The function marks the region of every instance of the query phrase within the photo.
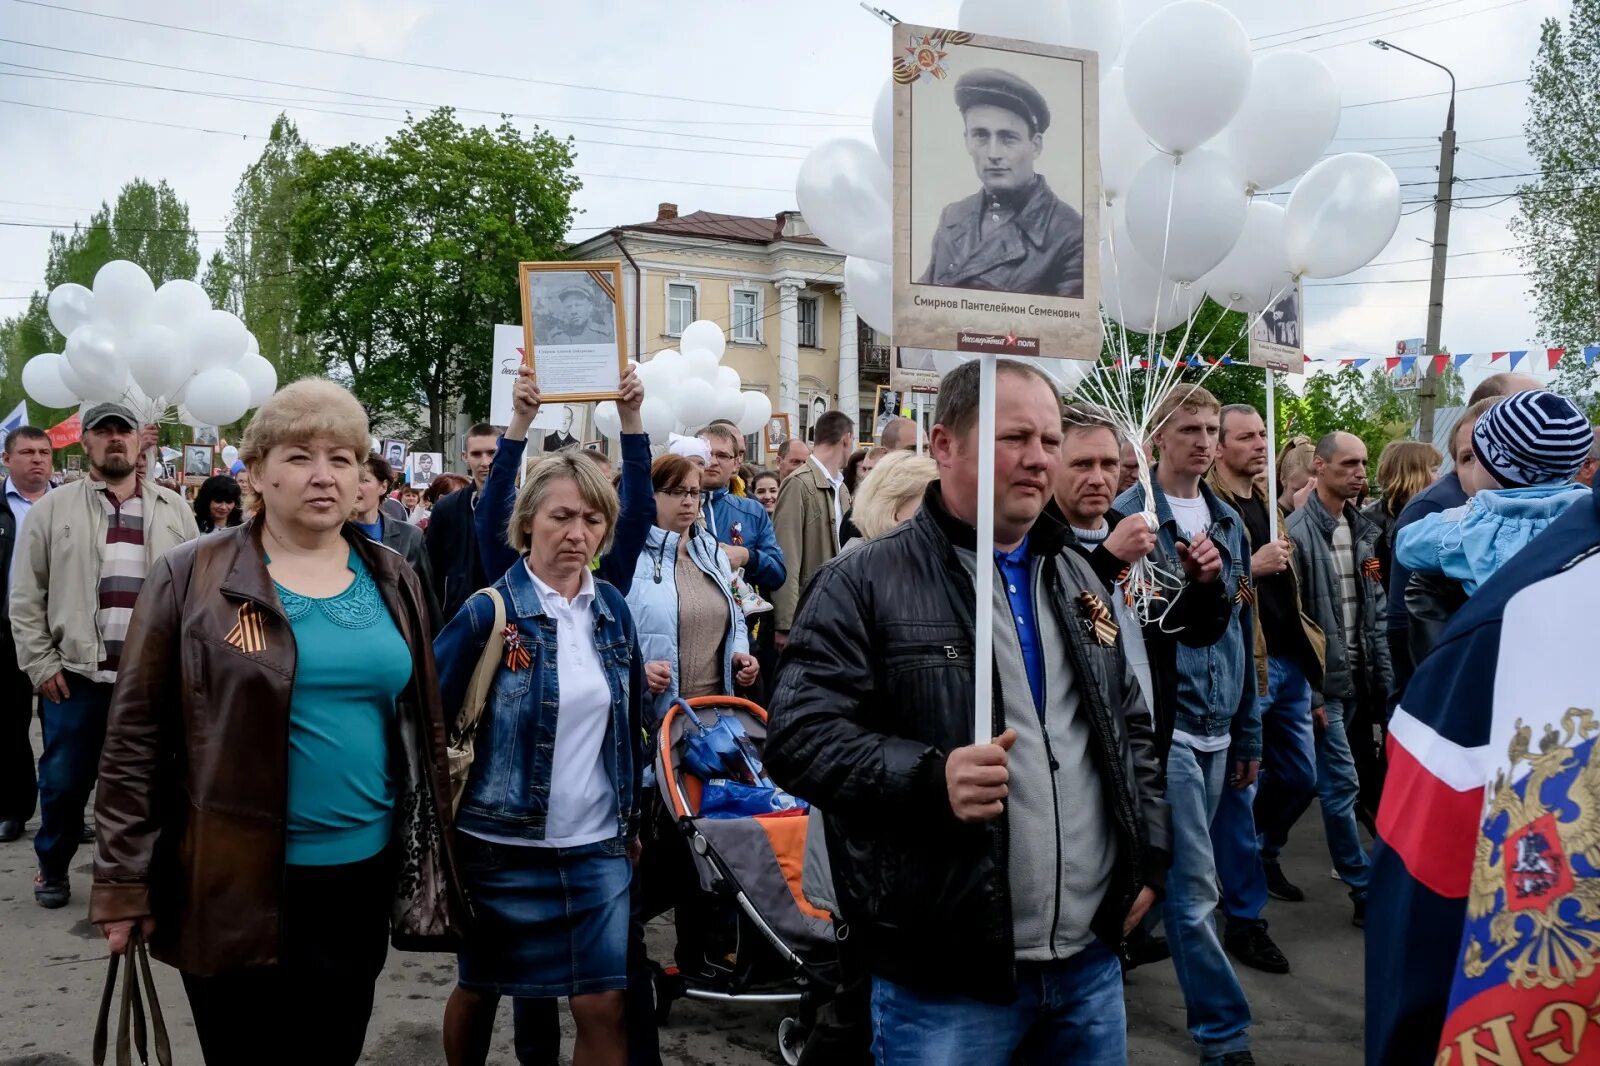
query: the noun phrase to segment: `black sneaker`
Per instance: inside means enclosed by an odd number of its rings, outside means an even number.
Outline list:
[[[1241,962],[1255,969],[1272,974],[1286,974],[1290,972],[1290,964],[1271,938],[1264,925],[1243,925],[1228,932],[1224,938],[1224,945],[1227,951]]]
[[[1352,896],[1353,908],[1352,925],[1363,930],[1365,926],[1365,918],[1366,896]]]
[[[1304,891],[1288,880],[1282,871],[1281,865],[1274,861],[1263,861],[1265,876],[1269,894],[1272,898],[1287,902],[1302,902],[1306,899]]]
[[[36,901],[40,906],[49,909],[56,909],[66,906],[70,899],[70,880],[66,877],[46,880],[42,872],[36,874],[33,884]]]
[[[20,819],[0,819],[0,843],[8,843],[20,839],[24,831],[24,822]]]

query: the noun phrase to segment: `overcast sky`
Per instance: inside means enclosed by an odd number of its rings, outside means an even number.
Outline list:
[[[0,0],[0,146],[0,310],[40,284],[50,223],[71,225],[133,177],[165,178],[189,204],[204,258],[219,244],[234,185],[281,108],[314,145],[378,141],[403,118],[404,105],[372,101],[373,96],[461,107],[463,120],[490,122],[502,111],[576,139],[583,188],[573,236],[653,218],[660,200],[691,210],[766,215],[793,206],[793,177],[808,147],[836,135],[871,137],[867,117],[887,63],[890,31],[851,0],[695,0],[612,0],[443,3],[432,0],[280,0],[219,5],[192,0],[49,0],[50,5]],[[1457,113],[1459,197],[1512,191],[1518,179],[1475,180],[1533,170],[1522,139],[1528,73],[1543,18],[1567,18],[1566,0],[1273,0],[1224,0],[1260,47],[1312,50],[1334,72],[1346,105],[1333,151],[1375,151],[1396,166],[1409,212],[1379,263],[1335,284],[1307,289],[1307,350],[1315,357],[1392,353],[1395,340],[1425,333],[1427,289],[1432,186],[1446,96],[1361,105],[1447,90],[1441,71],[1364,43],[1378,34],[1453,68],[1461,90]],[[1522,272],[1506,223],[1516,204],[1478,198],[1453,214],[1443,341],[1456,352],[1539,346],[1524,277],[1470,278]],[[883,0],[901,20],[953,25],[957,0]],[[288,48],[62,11],[65,7],[299,46]],[[1162,4],[1157,0],[1125,0],[1128,30]],[[252,102],[195,93],[255,97]]]

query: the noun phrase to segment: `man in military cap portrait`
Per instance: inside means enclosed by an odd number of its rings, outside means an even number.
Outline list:
[[[1048,296],[1083,298],[1084,223],[1080,212],[1056,196],[1036,168],[1051,121],[1050,107],[1038,89],[1019,76],[994,67],[963,73],[953,90],[964,124],[964,143],[982,187],[979,192],[947,205],[941,213],[920,283]]]
[[[600,309],[599,294],[585,276],[568,273],[558,273],[536,280],[535,285],[544,282],[549,286],[556,313],[536,318],[538,344],[556,345],[605,344],[615,340],[611,325],[596,314]]]

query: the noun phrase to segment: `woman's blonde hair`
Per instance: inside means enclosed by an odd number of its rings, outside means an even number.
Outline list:
[[[1308,439],[1296,438],[1286,445],[1278,457],[1276,465],[1278,481],[1275,491],[1281,493],[1287,484],[1288,477],[1293,473],[1304,472],[1309,476],[1312,470],[1316,452],[1315,447]]]
[[[1389,515],[1396,516],[1413,496],[1432,483],[1442,462],[1442,456],[1432,444],[1420,441],[1396,440],[1386,445],[1380,456],[1377,468],[1377,479],[1383,494],[1383,505]]]
[[[531,544],[525,528],[542,506],[554,484],[565,479],[575,483],[584,503],[604,515],[606,530],[596,556],[603,555],[610,548],[620,508],[617,493],[592,460],[574,452],[555,452],[530,465],[516,499],[506,533],[508,543],[520,555],[526,555]]]
[[[908,501],[921,499],[929,483],[939,477],[934,459],[909,452],[897,451],[884,456],[862,482],[852,510],[852,520],[865,539],[871,540],[888,532],[897,526],[895,515]]]
[[[239,447],[239,457],[248,467],[264,460],[272,448],[288,444],[302,444],[318,438],[329,440],[336,446],[349,448],[359,461],[368,455],[371,445],[368,418],[361,405],[350,392],[332,381],[319,378],[304,378],[287,385],[260,406],[246,429]]]

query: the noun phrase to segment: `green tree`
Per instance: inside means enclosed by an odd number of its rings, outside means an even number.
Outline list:
[[[409,123],[379,146],[346,146],[302,159],[301,198],[292,223],[291,249],[297,269],[301,329],[314,338],[328,372],[348,380],[376,423],[421,428],[419,404],[427,407],[426,433],[435,451],[443,446],[456,411],[485,414],[491,381],[485,354],[494,323],[519,320],[518,261],[561,258],[576,190],[571,142],[537,129],[526,135],[505,121],[497,129],[464,128],[448,108]]]
[[[302,171],[313,154],[301,139],[298,129],[282,114],[274,121],[263,153],[243,173],[235,189],[233,207],[228,221],[223,254],[227,267],[225,300],[212,293],[218,304],[238,315],[259,341],[261,354],[277,368],[280,384],[323,371],[323,365],[315,346],[299,324],[299,273],[292,246],[293,219],[303,200]]]
[[[1529,153],[1541,174],[1519,189],[1519,212],[1512,222],[1512,231],[1523,246],[1519,255],[1530,271],[1540,333],[1555,344],[1573,348],[1596,341],[1600,327],[1600,186],[1591,177],[1600,167],[1600,0],[1573,0],[1566,29],[1554,17],[1543,22],[1538,54],[1529,79],[1529,116],[1524,128]]]
[[[1569,352],[1558,362],[1555,375],[1550,384],[1550,390],[1569,398],[1583,410],[1592,422],[1600,420],[1600,397],[1597,393],[1597,383],[1600,379],[1600,373],[1593,364],[1587,364],[1579,353]]]

